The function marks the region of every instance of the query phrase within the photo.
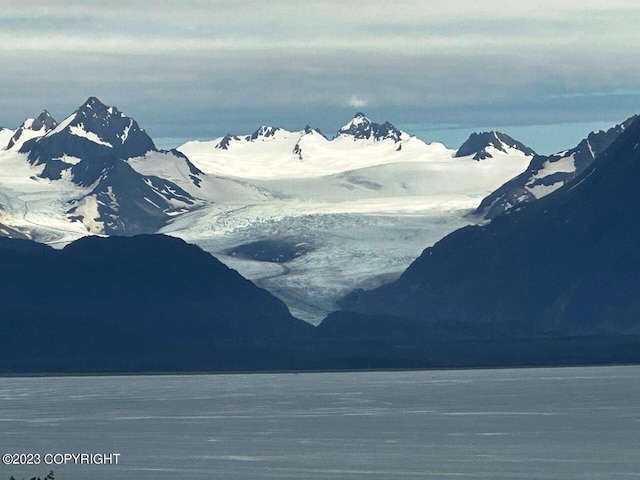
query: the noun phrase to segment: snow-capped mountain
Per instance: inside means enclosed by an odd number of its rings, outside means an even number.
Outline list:
[[[281,128],[262,127],[250,135],[229,136],[209,142],[190,142],[178,148],[202,171],[209,175],[236,178],[266,193],[270,198],[249,201],[242,205],[220,203],[173,220],[162,231],[202,246],[263,287],[278,294],[302,318],[317,322],[335,307],[334,301],[353,288],[353,283],[370,285],[397,274],[428,245],[455,229],[473,222],[466,216],[484,196],[506,179],[523,171],[532,158],[518,149],[495,150],[493,157],[478,162],[470,156],[455,158],[455,151],[439,143],[428,144],[406,133],[386,134],[399,131],[388,123],[376,126],[361,114],[357,114],[331,141],[311,127],[294,133]],[[256,261],[263,246],[269,244],[269,258],[287,258],[282,262]],[[353,258],[366,259],[365,265]]]
[[[408,138],[409,135],[397,129],[388,121],[381,124],[371,122],[367,116],[361,112],[357,112],[353,118],[339,130],[334,138],[349,138],[354,141],[363,140],[381,141],[386,140],[391,140],[396,143]]]
[[[194,207],[198,201],[173,182],[151,175],[146,176],[139,173],[126,162],[130,158],[143,156],[149,152],[157,152],[152,140],[138,125],[136,121],[120,112],[117,108],[104,105],[96,97],[92,97],[58,125],[45,111],[37,120],[26,122],[12,137],[17,140],[7,151],[5,163],[12,162],[15,166],[8,174],[23,170],[30,164],[30,172],[24,180],[29,183],[27,190],[36,189],[36,184],[46,180],[55,185],[44,187],[58,210],[50,213],[57,223],[80,222],[85,232],[114,235],[126,235],[156,231],[175,215]],[[181,162],[188,179],[197,184],[199,172],[181,154],[166,152],[164,156],[174,156],[176,162]],[[21,215],[25,220],[27,213],[21,209],[3,215],[19,225]],[[7,181],[5,185],[11,185],[15,181]],[[18,141],[22,144],[16,153]],[[22,142],[26,135],[32,137]],[[28,165],[18,165],[25,160]],[[28,209],[29,201],[23,207]]]
[[[90,97],[85,103],[52,130],[42,137],[34,140],[23,145],[20,151],[28,154],[29,161],[34,165],[45,164],[55,161],[65,163],[64,158],[73,158],[81,159],[92,157],[107,157],[123,159],[144,155],[147,151],[156,150],[154,143],[144,130],[139,127],[136,121],[128,117],[114,107],[108,107],[94,97]],[[66,164],[70,166],[76,163],[72,160]]]
[[[56,120],[50,115],[48,111],[44,110],[36,119],[30,118],[26,119],[20,127],[14,131],[8,142],[4,144],[6,150],[19,150],[25,142],[43,136],[52,130],[58,125]]]
[[[384,164],[412,161],[423,161],[426,157],[451,158],[451,152],[441,143],[426,144],[421,140],[397,129],[388,121],[381,125],[372,122],[363,114],[359,112],[330,140],[318,130],[308,126],[300,131],[289,131],[278,127],[262,126],[250,135],[230,135],[207,142],[189,142],[177,148],[183,153],[204,173],[249,179],[309,178],[318,177]]]
[[[517,150],[528,156],[532,156],[536,153],[530,148],[515,140],[509,136],[503,133],[494,131],[488,132],[472,133],[468,139],[461,145],[455,155],[457,157],[463,157],[473,155],[473,160],[484,160],[488,158],[492,158],[496,152],[501,152],[506,153],[511,150]]]
[[[173,151],[161,151],[133,119],[91,97],[56,127],[24,143],[20,149],[0,150],[0,235],[21,236],[60,246],[87,234],[125,235],[160,232],[194,242],[263,287],[278,293],[300,317],[316,323],[335,307],[334,301],[356,286],[377,283],[401,272],[423,249],[451,231],[473,221],[465,216],[483,197],[526,168],[530,159],[520,150],[495,151],[494,156],[479,163],[470,156],[455,158],[455,152],[439,143],[427,144],[387,123],[375,124],[359,113],[331,139],[309,126],[297,132],[265,125],[248,135],[227,136],[208,142],[190,142]],[[250,253],[268,244],[272,255],[256,256]]]
[[[366,324],[364,316],[370,316],[377,338],[385,338],[404,320],[423,333],[431,327],[459,338],[493,340],[599,336],[608,337],[640,334],[640,301],[637,293],[640,287],[640,208],[635,187],[640,178],[640,123],[637,119],[627,123],[623,132],[574,180],[541,199],[521,206],[483,226],[472,226],[458,230],[424,251],[397,281],[374,290],[355,292],[342,302],[345,309],[358,314],[344,313],[338,323],[352,320],[361,325]]]
[[[599,153],[603,151],[629,126],[636,116],[632,116],[624,122],[613,127],[606,131],[593,131],[575,147],[549,156],[535,155],[525,171],[507,182],[484,199],[474,213],[481,216],[485,219],[490,219],[518,205],[538,199],[551,193],[581,174],[585,169],[589,167]]]

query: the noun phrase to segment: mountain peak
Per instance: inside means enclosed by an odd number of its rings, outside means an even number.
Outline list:
[[[93,96],[92,96],[87,99],[87,100],[84,105],[84,107],[90,108],[94,108],[94,107],[98,108],[102,108],[106,109],[108,107],[100,101],[97,97]]]
[[[113,106],[108,106],[104,104],[96,97],[89,97],[85,103],[77,109],[75,113],[76,117],[108,118],[112,116],[117,117],[125,117],[125,115]]]
[[[640,240],[640,205],[637,200],[637,184],[640,174],[640,121],[632,121],[579,177],[545,197],[496,217],[487,225],[466,227],[452,233],[429,248],[393,283],[370,292],[357,292],[343,302],[345,310],[381,317],[388,315],[395,322],[403,318],[433,326],[451,328],[450,332],[494,340],[501,338],[547,338],[560,335],[573,338],[590,335],[638,335],[640,304],[637,295],[640,284],[640,252],[637,247]]]
[[[268,138],[273,137],[281,128],[277,127],[262,125],[255,131],[249,136],[249,140],[256,140],[259,138]]]
[[[621,134],[633,123],[638,116],[634,115],[623,122],[605,131],[601,130],[591,132],[572,149],[562,151],[550,156],[534,156],[526,170],[521,174],[506,183],[483,199],[475,213],[486,219],[491,219],[500,214],[519,205],[536,200],[551,193],[580,175],[591,165],[597,156],[601,153]]]
[[[45,109],[33,122],[31,128],[38,131],[44,128],[46,132],[55,128],[59,123],[53,118],[49,112]]]
[[[43,136],[44,135],[55,128],[58,124],[48,111],[46,109],[35,118],[27,118],[22,124],[14,133],[6,147],[7,149],[16,148],[20,148],[26,141]]]
[[[335,138],[342,137],[351,137],[355,140],[371,139],[375,141],[381,141],[386,139],[390,139],[397,143],[401,140],[402,132],[393,126],[390,122],[386,121],[382,124],[374,123],[362,112],[357,112],[351,120],[339,130]]]
[[[143,155],[147,152],[156,149],[152,141],[143,129],[141,129],[135,120],[126,116],[115,107],[105,105],[96,97],[90,97],[62,122],[46,132],[45,136],[23,145],[19,151],[29,154],[30,162],[36,164],[45,163],[68,156],[80,158],[100,158],[106,156],[122,159],[126,159]],[[43,112],[41,120],[45,124],[50,123],[48,112]]]
[[[326,139],[326,136],[322,133],[320,129],[311,127],[309,125],[305,126],[305,127],[303,131],[305,135],[309,135],[309,134],[313,135],[316,134]]]
[[[454,157],[462,157],[472,155],[474,160],[483,160],[488,158],[492,158],[492,154],[486,148],[491,147],[505,153],[507,148],[514,148],[521,151],[526,155],[536,155],[532,149],[517,141],[505,134],[497,131],[488,131],[479,133],[473,132],[465,142],[460,147]]]

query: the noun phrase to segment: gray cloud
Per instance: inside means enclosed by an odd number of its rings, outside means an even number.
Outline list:
[[[46,107],[61,118],[92,94],[136,117],[153,134],[163,136],[213,136],[230,132],[245,133],[257,123],[279,123],[296,129],[310,123],[333,131],[353,109],[363,109],[399,123],[475,125],[508,124],[518,125],[572,121],[622,120],[637,98],[618,92],[634,92],[640,80],[640,66],[627,46],[640,44],[640,8],[631,1],[594,1],[544,0],[533,2],[451,0],[424,2],[326,1],[322,2],[188,1],[33,1],[25,5],[12,1],[0,11],[0,124],[12,127]]]

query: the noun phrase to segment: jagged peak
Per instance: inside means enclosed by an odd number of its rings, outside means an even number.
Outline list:
[[[352,126],[357,125],[367,124],[371,124],[370,120],[365,114],[361,112],[357,112],[340,130],[342,131],[343,130],[348,129]]]
[[[115,107],[105,105],[97,97],[91,96],[70,115],[45,134],[36,144],[31,142],[22,146],[20,152],[29,153],[29,161],[37,163],[46,163],[48,158],[58,158],[62,155],[78,156],[76,151],[86,152],[87,142],[94,144],[100,149],[109,148],[114,156],[124,159],[143,155],[148,151],[157,149],[152,140],[133,118],[126,116]],[[42,113],[45,122],[51,122],[48,112]]]
[[[398,142],[401,140],[402,132],[395,127],[394,125],[387,121],[384,122],[384,123],[374,128],[375,132],[375,137],[380,140],[388,138]]]
[[[303,131],[304,136],[305,135],[319,135],[324,138],[328,138],[322,133],[320,129],[311,127],[308,125],[306,125]]]
[[[473,160],[483,160],[487,158],[492,158],[491,153],[487,151],[487,147],[492,147],[502,152],[506,152],[506,148],[514,148],[520,150],[526,155],[535,155],[535,152],[530,148],[499,131],[487,131],[479,133],[473,132],[465,142],[460,147],[454,157],[462,157],[470,155],[474,155]]]
[[[274,136],[277,132],[281,130],[279,127],[268,126],[266,125],[262,125],[247,138],[250,140],[256,140],[259,138],[268,138]]]
[[[372,133],[372,123],[365,114],[361,112],[357,112],[349,122],[339,129],[339,130],[334,138],[352,136],[354,140],[361,139],[367,139],[371,137]]]
[[[352,136],[356,140],[372,139],[378,141],[389,139],[400,143],[403,132],[397,129],[394,125],[387,121],[381,124],[371,122],[369,118],[362,112],[357,112],[353,118],[344,126],[339,130],[335,138]]]
[[[86,102],[85,102],[76,110],[75,114],[78,116],[86,116],[99,117],[108,116],[114,114],[119,114],[120,116],[124,116],[117,108],[112,106],[108,106],[103,103],[96,97],[89,97]]]
[[[14,133],[6,147],[8,149],[20,146],[27,140],[41,136],[53,130],[58,124],[57,122],[46,109],[35,118],[27,118],[22,124]],[[25,131],[36,132],[24,135]]]
[[[46,132],[55,128],[59,124],[46,109],[35,119],[34,119],[31,125],[31,128],[38,131],[44,128]]]
[[[106,109],[107,107],[106,105],[101,102],[98,98],[94,96],[90,96],[84,104],[84,107],[91,108],[98,107],[96,108]]]

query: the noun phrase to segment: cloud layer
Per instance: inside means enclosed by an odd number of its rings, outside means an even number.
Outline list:
[[[202,137],[246,130],[261,123],[280,123],[291,129],[309,123],[331,129],[356,109],[364,108],[394,122],[467,125],[534,124],[573,121],[621,120],[638,109],[640,70],[633,47],[640,44],[640,9],[635,1],[597,1],[543,0],[533,2],[449,0],[381,2],[377,1],[269,2],[245,1],[68,1],[11,2],[0,10],[0,85],[0,125],[12,127],[45,108],[62,117],[91,94],[137,117],[152,134]]]

